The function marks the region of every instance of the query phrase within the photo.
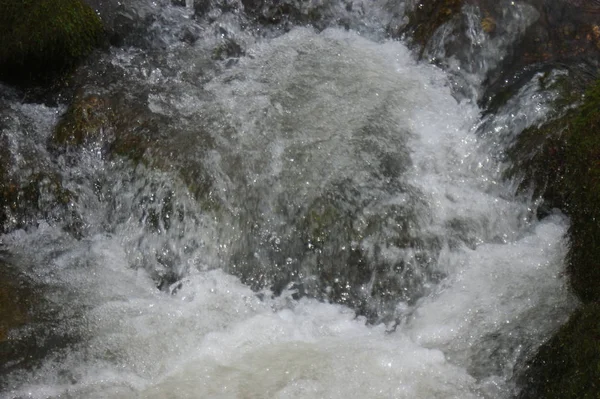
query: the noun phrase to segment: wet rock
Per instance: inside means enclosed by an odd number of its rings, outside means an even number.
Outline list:
[[[408,23],[398,31],[391,31],[390,34],[394,37],[399,37],[405,35],[409,36],[421,49],[420,51],[421,55],[425,47],[430,40],[437,29],[444,24],[460,14],[461,8],[464,2],[463,0],[434,0],[432,1],[413,1],[407,14],[408,19]]]
[[[217,46],[213,51],[212,58],[216,60],[222,60],[230,58],[238,58],[244,55],[245,53],[241,47],[238,43],[231,39],[228,39],[221,44]]]
[[[522,42],[515,49],[514,60],[519,60],[523,63],[528,64],[539,62],[559,61],[558,62],[571,60],[577,57],[588,56],[598,58],[600,47],[600,30],[597,17],[600,13],[600,4],[593,1],[587,1],[583,2],[570,0],[554,1],[532,0],[532,4],[540,11],[540,19],[526,32]],[[517,64],[516,69],[522,66]]]
[[[79,92],[65,114],[58,123],[50,140],[49,145],[54,152],[75,151],[83,148],[99,150],[107,156],[116,155],[125,156],[135,162],[140,162],[144,154],[158,134],[159,118],[142,106],[133,105],[123,96],[117,96],[113,97]]]
[[[585,302],[600,300],[600,268],[597,263],[600,256],[600,248],[595,242],[600,233],[597,221],[600,217],[600,136],[597,131],[600,124],[600,83],[596,82],[580,99],[578,107],[564,109],[555,119],[540,126],[530,128],[521,133],[510,154],[517,160],[512,172],[519,171],[525,175],[521,183],[521,191],[533,189],[534,194],[543,197],[549,208],[556,207],[564,211],[570,216],[572,223],[569,232],[571,243],[568,256],[568,269],[573,290]],[[569,92],[572,100],[574,93]]]
[[[7,0],[0,2],[0,78],[9,82],[28,84],[48,80],[71,68],[90,53],[100,42],[103,32],[102,23],[92,9],[79,0],[41,0],[16,2]]]
[[[195,0],[194,5],[195,15],[200,18],[205,18],[212,22],[225,13],[230,13],[244,16],[249,22],[287,31],[295,26],[308,25],[312,26],[318,30],[322,30],[329,26],[337,25],[348,27],[349,17],[353,10],[353,1],[347,0],[341,5],[330,0],[319,2],[310,2],[295,0],[269,1],[245,0]]]
[[[39,217],[47,216],[49,220],[53,219],[54,209],[59,208],[66,209],[72,198],[72,193],[62,187],[60,177],[51,173],[37,173],[24,178],[9,178],[0,182],[0,192],[1,196],[0,203],[0,232],[5,232],[24,227],[32,223]]]
[[[74,195],[63,187],[60,176],[51,170],[35,169],[26,173],[20,173],[14,169],[14,160],[9,150],[8,139],[6,135],[0,133],[0,233],[4,233],[27,226],[40,217],[46,217],[51,221],[57,214],[57,209],[66,210]]]
[[[526,369],[519,379],[520,385],[524,387],[518,398],[523,399],[545,398],[550,399],[593,399],[598,398],[600,391],[600,347],[598,341],[600,334],[600,303],[591,303],[576,311],[565,325],[547,342],[540,348],[536,356],[527,364]]]
[[[241,0],[248,13],[252,15],[263,23],[273,25],[277,24],[296,23],[316,23],[321,19],[322,7],[316,6],[304,6],[303,2],[286,0],[279,2],[267,2],[251,0]]]
[[[53,287],[45,287],[35,282],[10,259],[5,260],[0,251],[0,372],[4,377],[14,372],[36,367],[51,354],[56,354],[67,346],[72,344],[78,339],[75,333],[67,328],[69,318],[81,316],[67,312],[61,313],[61,309],[47,298],[49,292],[58,293]],[[6,379],[0,379],[0,388],[4,391],[8,388]]]
[[[16,273],[11,266],[0,261],[0,346],[10,339],[10,331],[24,325],[31,321],[31,308],[35,304],[36,300],[30,286],[24,278]]]
[[[600,29],[597,18],[600,13],[600,5],[592,1],[577,1],[563,0],[559,1],[539,0],[528,1],[538,12],[539,16],[536,20],[520,37],[512,46],[501,64],[490,73],[488,80],[489,87],[487,97],[492,97],[503,90],[510,90],[511,86],[518,88],[535,73],[557,66],[562,67],[576,68],[580,65],[588,65],[590,69],[596,69],[600,62]]]
[[[536,354],[519,375],[517,382],[522,391],[518,398],[597,398],[600,393],[600,351],[598,345],[598,335],[600,331],[600,268],[598,262],[600,251],[597,240],[600,235],[598,221],[600,217],[600,136],[597,131],[600,126],[600,81],[590,83],[591,87],[586,91],[582,82],[589,82],[589,78],[575,73],[563,77],[548,88],[561,93],[556,101],[552,118],[540,126],[534,126],[522,132],[507,155],[514,163],[508,174],[512,177],[523,175],[519,190],[544,199],[539,212],[541,218],[553,208],[559,208],[571,218],[571,225],[568,232],[570,243],[567,259],[567,267],[571,288],[585,304]]]
[[[529,0],[507,4],[488,0],[437,0],[428,2],[416,1],[409,3],[407,14],[408,22],[400,27],[390,27],[388,31],[392,37],[407,37],[421,57],[428,57],[432,62],[443,64],[450,58],[457,60],[462,70],[485,77],[485,91],[481,97],[482,106],[494,108],[513,94],[537,73],[557,66],[575,67],[583,63],[595,69],[600,62],[600,26],[596,20],[600,12],[600,6],[595,2],[571,1]],[[495,49],[492,58],[488,53],[491,48]],[[497,59],[497,52],[502,53],[502,57]],[[451,65],[442,65],[450,69]]]
[[[138,46],[143,47],[153,40],[147,37],[149,27],[156,18],[152,9],[148,4],[138,0],[133,0],[125,2],[117,0],[82,0],[87,4],[96,12],[102,22],[104,29],[104,36],[112,46]]]
[[[68,163],[75,164],[79,161],[82,152],[89,151],[100,153],[105,160],[121,157],[130,161],[133,166],[141,164],[146,167],[172,173],[184,181],[195,198],[209,209],[219,208],[214,198],[209,196],[212,179],[205,173],[202,161],[203,154],[214,144],[206,132],[201,131],[171,132],[177,126],[169,116],[153,112],[147,107],[147,96],[128,96],[121,93],[111,94],[98,94],[81,91],[76,96],[73,102],[57,125],[48,143],[50,150],[56,154],[64,157]],[[151,216],[149,221],[155,220]]]

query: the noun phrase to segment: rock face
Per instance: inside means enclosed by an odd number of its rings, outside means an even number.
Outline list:
[[[90,52],[99,43],[103,30],[102,23],[92,9],[79,0],[35,0],[19,1],[1,0],[0,5],[0,78],[10,82],[27,82],[45,80],[73,66]]]

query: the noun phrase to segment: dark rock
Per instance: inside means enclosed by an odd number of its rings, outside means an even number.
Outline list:
[[[600,26],[597,19],[600,14],[600,5],[594,2],[535,0],[531,0],[527,2],[534,6],[540,16],[535,23],[528,27],[518,41],[511,46],[509,52],[501,64],[491,71],[488,77],[488,92],[485,97],[490,98],[505,90],[513,90],[521,85],[536,73],[555,67],[561,67],[576,68],[580,65],[588,65],[588,68],[597,69],[600,64]]]
[[[144,37],[147,32],[147,28],[154,18],[147,10],[136,1],[125,2],[116,0],[82,0],[86,3],[94,10],[101,20],[103,24],[106,38],[110,45],[116,46],[135,45],[142,45],[147,41]]]
[[[6,258],[0,252],[0,372],[4,377],[13,372],[39,367],[44,359],[51,354],[56,354],[79,339],[79,335],[66,327],[71,317],[81,317],[72,313],[66,312],[61,314],[62,310],[47,298],[49,292],[57,293],[55,287],[47,287],[34,281],[12,259]],[[0,383],[0,389],[5,392],[8,388],[6,378],[1,378]]]
[[[568,76],[564,76],[547,88],[559,91],[560,97],[556,102],[550,120],[539,126],[530,127],[521,133],[507,155],[514,163],[508,173],[510,177],[522,175],[519,191],[543,198],[542,213],[553,208],[559,208],[571,218],[571,225],[568,232],[570,243],[567,258],[567,267],[571,288],[585,304],[547,343],[543,345],[517,378],[517,384],[522,391],[518,397],[522,399],[537,398],[600,398],[600,348],[598,344],[600,335],[600,246],[597,241],[600,236],[600,136],[600,80],[591,83],[588,91],[583,88],[591,79],[580,71],[572,71]],[[542,78],[540,84],[546,86]]]
[[[0,261],[0,346],[8,340],[11,330],[15,329],[24,325],[31,321],[32,312],[31,309],[37,300],[32,290],[31,284],[22,276],[15,271],[13,267]]]
[[[600,218],[600,136],[597,131],[600,125],[600,82],[596,82],[585,94],[579,106],[566,110],[555,119],[539,127],[533,127],[526,130],[520,135],[512,150],[513,154],[518,154],[514,168],[521,171],[525,176],[521,184],[521,190],[527,190],[534,186],[534,193],[543,197],[550,207],[558,207],[570,216],[572,222],[569,232],[571,243],[568,255],[568,269],[573,290],[585,302],[600,300],[600,248],[596,241],[600,234],[600,228],[597,222]]]
[[[241,56],[246,55],[244,51],[238,43],[231,39],[227,39],[222,44],[217,46],[213,51],[212,58],[216,60],[224,60],[230,58],[238,58]]]
[[[129,103],[125,97],[121,96],[112,97],[80,92],[75,96],[72,104],[57,125],[51,138],[49,144],[51,151],[61,152],[86,148],[99,148],[107,156],[118,155],[125,156],[135,162],[140,162],[150,144],[158,135],[159,120],[157,116],[152,114],[146,107]]]
[[[547,342],[541,347],[535,357],[528,363],[524,372],[519,378],[518,384],[523,387],[518,399],[597,399],[600,395],[600,304],[593,303],[584,306],[573,314],[568,322]]]
[[[60,177],[54,170],[37,167],[27,173],[18,174],[18,171],[13,171],[14,161],[9,149],[7,136],[0,133],[0,234],[19,228],[25,227],[40,217],[52,219],[56,209],[66,210],[73,194],[64,188]],[[34,162],[29,159],[25,162]],[[27,155],[23,155],[27,160]]]
[[[437,29],[444,24],[456,16],[460,14],[461,8],[464,2],[463,0],[434,0],[430,1],[422,1],[412,2],[412,9],[407,12],[408,23],[398,31],[391,31],[390,33],[393,37],[408,36],[419,46],[421,55],[425,47],[430,40]]]
[[[92,9],[79,0],[37,0],[19,1],[1,0],[0,5],[0,78],[9,82],[29,85],[50,80],[70,69],[91,52],[100,42],[103,31],[102,23]]]
[[[444,63],[435,56],[440,51],[444,54],[443,59],[454,58],[460,62],[461,69],[470,73],[483,74],[485,78],[485,91],[481,99],[482,106],[494,108],[512,95],[537,72],[546,71],[557,66],[571,68],[585,63],[595,70],[600,64],[600,26],[597,18],[600,13],[600,3],[566,0],[526,0],[509,7],[502,3],[490,0],[436,0],[427,2],[419,1],[410,2],[407,13],[408,23],[399,27],[389,27],[389,34],[393,37],[406,37],[421,57],[429,55],[435,63]],[[505,53],[501,60],[485,60],[485,46],[487,42],[497,42],[493,47]],[[528,26],[518,26],[513,23],[519,18],[531,19]],[[515,11],[517,6],[528,10],[529,17]],[[479,38],[474,41],[472,37],[474,31]]]

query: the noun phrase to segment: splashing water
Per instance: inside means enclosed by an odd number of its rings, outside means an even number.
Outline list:
[[[3,257],[43,287],[44,297],[58,308],[60,334],[68,343],[44,356],[33,370],[18,367],[6,374],[5,397],[134,398],[504,398],[514,392],[511,378],[516,368],[567,316],[574,305],[563,276],[567,219],[557,214],[538,222],[532,203],[513,194],[510,182],[502,182],[502,165],[489,150],[494,137],[475,134],[480,125],[479,110],[470,100],[457,101],[442,70],[415,61],[403,43],[389,41],[375,42],[349,30],[296,28],[278,37],[247,44],[244,57],[200,81],[183,73],[204,51],[201,44],[181,49],[180,59],[148,67],[148,58],[137,64],[138,49],[114,50],[110,62],[148,90],[146,105],[150,112],[168,119],[167,143],[176,171],[163,171],[85,151],[61,177],[78,196],[71,203],[81,218],[82,237],[74,237],[58,218],[38,221],[37,226],[1,236]],[[40,146],[49,136],[57,110],[41,105],[18,111],[42,126],[39,137],[24,137],[22,124],[11,125],[10,136]],[[192,196],[189,180],[178,169],[209,175],[211,203]],[[162,211],[154,229],[148,228],[149,209],[167,204],[171,212]],[[171,272],[177,281],[158,291],[155,280]],[[539,105],[523,100],[522,112],[539,113]],[[499,117],[495,124],[511,122]]]

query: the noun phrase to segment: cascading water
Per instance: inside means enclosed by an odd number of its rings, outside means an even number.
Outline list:
[[[331,7],[346,12],[351,30],[302,28],[253,34],[234,12],[213,11],[208,21],[189,19],[189,8],[147,4],[158,15],[148,35],[154,41],[147,52],[134,47],[113,50],[102,62],[116,75],[104,89],[91,83],[85,90],[110,97],[123,92],[128,101],[139,103],[158,125],[152,164],[107,155],[102,139],[66,153],[47,148],[47,143],[63,108],[22,104],[6,95],[4,128],[12,157],[35,154],[43,168],[55,170],[70,196],[67,213],[46,205],[36,224],[1,236],[0,257],[40,288],[47,318],[13,332],[15,339],[49,330],[37,344],[48,352],[32,362],[7,366],[2,388],[7,398],[351,398],[505,398],[515,393],[512,378],[515,369],[566,317],[575,304],[563,276],[567,219],[558,213],[537,221],[534,202],[514,194],[511,182],[503,182],[500,150],[519,130],[543,117],[549,99],[536,93],[535,80],[494,116],[481,121],[479,108],[468,98],[459,98],[453,82],[438,68],[416,61],[403,43],[379,39],[373,16],[384,11],[373,6],[360,25],[347,7]],[[179,39],[184,31],[201,32],[202,39],[192,43]],[[220,54],[235,51],[236,58]]]

